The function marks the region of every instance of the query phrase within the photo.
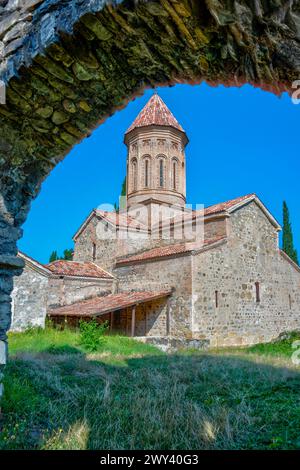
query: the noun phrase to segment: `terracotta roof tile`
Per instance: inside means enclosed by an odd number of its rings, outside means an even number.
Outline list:
[[[226,239],[223,237],[217,237],[211,239],[205,240],[202,242],[192,242],[170,245],[165,246],[151,249],[135,255],[131,255],[117,260],[117,266],[120,265],[132,264],[160,258],[170,257],[175,255],[188,253],[194,250],[199,250],[207,247],[217,242]]]
[[[151,292],[147,291],[139,292],[126,292],[99,297],[94,298],[69,305],[48,310],[48,316],[67,316],[88,317],[101,315],[135,305],[153,300],[170,296],[172,291],[168,290],[163,290],[161,291],[157,291]]]
[[[153,125],[162,126],[170,126],[182,132],[185,132],[181,126],[166,105],[160,97],[155,93],[150,99],[129,128],[126,132],[126,134],[136,128],[141,127]]]
[[[139,227],[140,228],[146,230],[147,230],[147,228],[143,223],[138,221],[126,214],[121,214],[114,212],[110,212],[106,211],[96,210],[96,214],[108,222],[109,222],[117,227],[126,228],[131,228],[135,229]]]
[[[53,262],[46,265],[46,269],[47,268],[54,274],[59,275],[79,277],[87,277],[107,279],[111,279],[114,277],[95,264],[91,262],[78,262],[72,261],[58,260]]]
[[[205,215],[209,215],[211,214],[225,211],[233,207],[238,204],[243,202],[249,199],[256,197],[256,196],[253,192],[252,194],[248,194],[225,202],[216,204],[208,207],[204,209],[204,213]]]

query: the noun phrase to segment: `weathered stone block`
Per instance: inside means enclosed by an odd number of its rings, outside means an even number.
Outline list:
[[[6,364],[7,356],[7,343],[3,341],[0,340],[0,366]]]

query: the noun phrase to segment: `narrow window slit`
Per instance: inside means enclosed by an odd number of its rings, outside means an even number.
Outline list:
[[[215,305],[217,309],[219,305],[219,293],[216,289],[215,294]]]
[[[260,301],[260,283],[258,282],[255,283],[256,295],[256,302],[259,303]]]

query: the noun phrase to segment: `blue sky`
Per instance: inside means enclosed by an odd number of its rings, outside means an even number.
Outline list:
[[[253,192],[258,195],[281,224],[282,218],[282,202],[285,198],[290,210],[296,248],[300,251],[299,183],[300,169],[299,119],[300,106],[293,105],[287,94],[280,98],[249,86],[239,88],[210,87],[204,84],[198,86],[180,85],[169,88],[157,88],[159,94],[187,132],[190,142],[186,149],[187,167],[187,203],[210,205]],[[19,249],[43,263],[48,262],[50,253],[55,249],[59,252],[73,246],[72,236],[92,209],[103,203],[114,203],[118,198],[126,167],[126,148],[123,142],[123,134],[152,94],[153,90],[147,90],[143,96],[129,103],[125,109],[116,113],[73,150],[52,172],[44,183],[38,197],[34,200],[27,220],[23,227],[25,233],[19,243]]]

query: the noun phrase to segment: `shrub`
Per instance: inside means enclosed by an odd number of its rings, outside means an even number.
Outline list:
[[[96,320],[94,319],[90,321],[85,321],[81,320],[79,323],[80,329],[80,343],[86,350],[91,351],[96,351],[99,347],[101,343],[101,339],[108,328],[108,321],[98,324]]]

